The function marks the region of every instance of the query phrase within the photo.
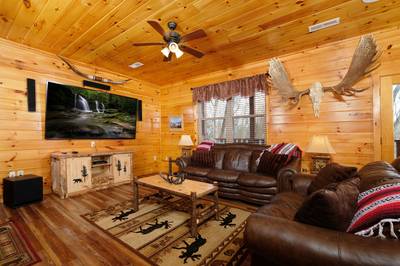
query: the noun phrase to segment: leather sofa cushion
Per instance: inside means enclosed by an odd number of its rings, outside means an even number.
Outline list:
[[[206,168],[193,166],[189,166],[185,168],[182,170],[186,173],[190,175],[199,176],[207,176],[207,175],[211,170],[210,168]]]
[[[246,191],[255,193],[266,194],[274,195],[277,194],[278,190],[277,187],[270,187],[264,188],[266,187],[254,187],[244,186],[240,186],[240,189]]]
[[[239,189],[231,188],[223,187],[219,187],[218,190],[220,192],[231,193],[236,194],[240,194],[240,190]]]
[[[224,157],[223,164],[223,169],[226,170],[242,171],[249,172],[250,170],[249,165],[250,167],[250,161],[252,153],[252,151],[250,150],[238,149],[235,149],[231,150],[227,150]]]
[[[252,152],[250,163],[250,172],[255,173],[257,172],[258,163],[263,151],[261,150],[257,150]]]
[[[216,170],[214,169],[210,171],[207,176],[211,180],[219,182],[232,183],[236,183],[238,178],[240,174],[240,172],[229,170]]]
[[[220,191],[218,191],[218,194],[219,196],[228,198],[240,200],[242,199],[240,194],[238,193],[232,193]]]
[[[245,198],[253,198],[263,200],[271,200],[273,198],[274,194],[265,194],[250,192],[244,190],[240,190],[240,194]]]
[[[359,170],[358,175],[361,179],[360,190],[361,193],[372,188],[391,183],[396,183],[400,182],[400,175],[398,171],[390,164],[384,161],[377,161],[375,162],[369,163]]]
[[[296,213],[301,206],[305,198],[299,194],[292,192],[284,192],[278,194],[272,199],[270,204],[263,206],[257,210],[257,213],[261,213],[270,216],[287,219],[292,221]]]
[[[191,159],[191,165],[194,166],[207,168],[211,168],[214,167],[215,163],[214,153],[212,150],[208,151],[202,150],[196,150],[195,152],[194,150]]]
[[[236,183],[231,183],[223,182],[219,181],[218,183],[218,187],[222,187],[233,188],[240,188],[240,185]]]
[[[187,175],[186,178],[192,180],[202,182],[209,182],[209,179],[207,177],[195,176],[191,175]]]
[[[344,166],[336,163],[331,163],[326,166],[320,170],[315,179],[313,180],[308,188],[308,194],[310,194],[318,190],[323,188],[329,184],[342,181],[350,178],[354,176],[357,172],[357,168]]]
[[[344,231],[347,229],[350,224],[356,210],[357,202],[359,191],[360,178],[353,178],[337,183],[329,184],[326,188],[315,191],[307,197],[298,211],[295,216],[295,221],[316,226],[335,230]]]
[[[261,187],[265,188],[268,187],[276,187],[277,185],[276,179],[274,177],[249,173],[242,173],[239,177],[237,183],[242,186],[257,187]]]
[[[226,151],[222,149],[214,149],[214,153],[215,165],[215,169],[219,169],[219,170],[223,169],[223,164],[225,153]]]

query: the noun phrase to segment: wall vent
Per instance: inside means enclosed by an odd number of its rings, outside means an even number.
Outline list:
[[[313,25],[309,26],[309,31],[310,33],[313,32],[330,27],[340,24],[340,17],[339,17],[329,20]]]

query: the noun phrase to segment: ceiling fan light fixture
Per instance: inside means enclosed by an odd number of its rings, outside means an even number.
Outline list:
[[[179,58],[184,54],[183,51],[182,51],[178,48],[175,52],[176,57]]]
[[[168,58],[169,55],[171,51],[170,50],[168,47],[166,47],[162,49],[161,52],[164,56]]]
[[[183,52],[179,49],[179,45],[177,43],[173,42],[171,42],[168,47],[171,52],[175,54],[177,58],[180,58],[183,54]]]

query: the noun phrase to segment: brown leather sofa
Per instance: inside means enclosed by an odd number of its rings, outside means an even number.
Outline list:
[[[252,254],[252,265],[264,265],[273,266],[277,265],[316,266],[320,265],[363,266],[389,266],[400,265],[400,242],[396,240],[386,240],[375,238],[366,238],[352,234],[318,227],[297,222],[293,220],[294,216],[304,200],[313,176],[298,174],[290,177],[285,190],[290,192],[279,193],[270,204],[262,207],[254,214],[249,217],[246,227],[245,239]],[[387,183],[400,182],[400,174],[395,168],[400,169],[400,160],[390,164],[382,161],[370,163],[362,168],[358,173],[361,181],[360,193],[369,189]]]
[[[286,179],[300,171],[301,159],[293,157],[289,163],[273,176],[269,176],[257,173],[257,165],[256,161],[259,157],[262,151],[268,147],[264,145],[242,144],[218,144],[213,147],[215,158],[215,165],[210,168],[199,167],[191,165],[191,157],[179,157],[176,161],[180,171],[186,173],[188,179],[206,182],[218,182],[219,190],[219,195],[223,197],[245,201],[261,205],[269,203],[279,190],[280,184],[287,183]]]

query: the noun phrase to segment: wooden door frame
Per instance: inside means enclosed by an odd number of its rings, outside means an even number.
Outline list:
[[[379,76],[379,87],[374,86],[374,90],[373,94],[374,98],[374,142],[375,160],[379,160],[392,161],[394,158],[394,148],[393,123],[392,119],[393,115],[393,109],[392,88],[393,84],[400,84],[400,74],[392,74],[392,75]]]

